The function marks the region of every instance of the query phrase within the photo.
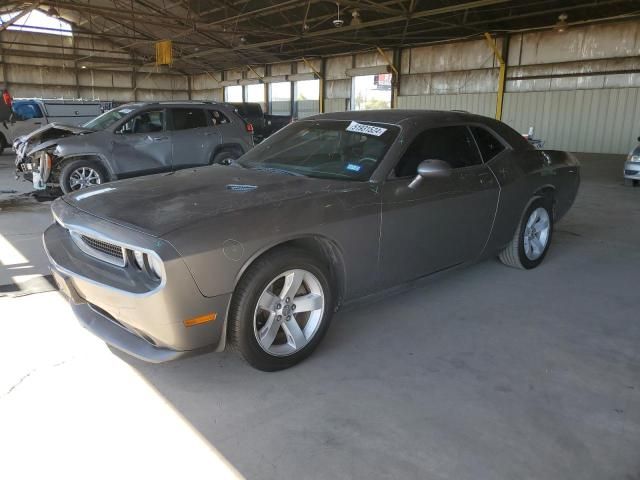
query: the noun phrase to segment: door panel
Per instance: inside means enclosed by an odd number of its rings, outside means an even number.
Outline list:
[[[449,178],[427,178],[415,189],[407,188],[410,180],[403,178],[387,182],[383,188],[382,232],[381,251],[382,280],[384,286],[406,281],[463,263],[473,261],[481,254],[491,230],[498,200],[498,185],[490,169],[485,164],[453,171]]]
[[[483,164],[478,149],[469,129],[464,124],[425,129],[418,133],[409,144],[393,171],[393,176],[400,177],[384,183],[382,204],[381,275],[383,286],[406,281],[463,263],[472,261],[479,257],[491,232],[499,195],[499,184],[489,167]],[[407,187],[417,173],[418,166],[423,160],[436,159],[447,163],[451,168],[448,176],[422,178],[420,183],[413,188]]]
[[[165,114],[163,110],[143,112],[133,117],[112,134],[112,147],[111,154],[116,174],[121,177],[144,173],[150,173],[171,170],[171,133],[166,130]]]
[[[172,133],[173,169],[179,169],[194,166],[206,165],[210,163],[216,146],[221,143],[221,138],[217,128],[210,125],[204,109],[196,107],[192,108],[177,108],[171,109],[172,115]]]

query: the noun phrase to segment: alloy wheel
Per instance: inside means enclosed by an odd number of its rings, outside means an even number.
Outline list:
[[[538,206],[531,214],[526,224],[524,232],[524,250],[526,257],[533,262],[542,256],[547,246],[549,240],[550,228],[550,220],[548,211],[544,208]]]
[[[299,351],[307,345],[318,331],[323,318],[325,303],[323,288],[317,277],[309,271],[301,269],[294,269],[283,272],[272,280],[263,291],[258,300],[254,313],[254,333],[260,347],[268,354],[281,357],[291,355]]]
[[[94,169],[90,167],[80,167],[72,171],[69,177],[69,185],[72,190],[77,190],[91,186],[101,184],[101,179],[99,173]]]

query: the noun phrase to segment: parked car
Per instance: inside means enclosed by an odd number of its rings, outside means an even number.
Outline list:
[[[162,362],[208,350],[222,350],[228,342],[236,346],[248,363],[261,370],[277,370],[297,364],[315,349],[326,332],[334,312],[345,302],[438,272],[497,255],[506,265],[529,270],[541,264],[549,248],[555,223],[565,215],[575,199],[580,180],[578,160],[568,152],[536,150],[513,129],[491,118],[454,112],[385,110],[336,113],[314,116],[289,125],[228,166],[214,166],[120,182],[65,196],[51,204],[55,222],[44,234],[44,243],[59,289],[71,299],[75,313],[83,325],[112,346],[150,362]]]
[[[100,102],[75,100],[18,99],[14,99],[12,105],[12,113],[9,121],[0,125],[0,135],[5,146],[10,146],[17,138],[28,134],[44,125],[55,122],[76,126],[83,124],[93,119],[102,113]]]
[[[200,102],[158,102],[127,104],[105,113],[79,127],[56,124],[49,124],[14,142],[17,173],[32,182],[36,190],[59,187],[65,193],[118,179],[217,163],[226,163],[240,156],[252,147],[252,138],[241,118],[228,105]]]
[[[0,101],[0,155],[3,153],[4,149],[10,145],[10,143],[4,134],[3,129],[5,130],[8,129],[8,122],[10,122],[12,114],[12,98],[9,92],[5,87],[2,90]]]
[[[268,137],[275,132],[292,122],[292,116],[276,115],[269,115],[264,113],[260,103],[242,102],[244,103],[231,103],[237,109],[237,113],[249,124],[252,125],[255,141],[259,142]]]
[[[640,182],[640,143],[629,153],[624,166],[624,174],[625,184],[630,185],[637,186]],[[638,137],[638,143],[640,141],[640,137]]]

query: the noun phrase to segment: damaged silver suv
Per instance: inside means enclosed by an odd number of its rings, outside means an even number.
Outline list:
[[[113,180],[216,163],[227,164],[253,147],[252,127],[237,115],[233,106],[208,102],[189,102],[132,103],[121,106],[105,113],[79,127],[49,124],[17,139],[13,145],[16,155],[16,168],[18,176],[32,182],[36,190],[59,187],[66,193]]]

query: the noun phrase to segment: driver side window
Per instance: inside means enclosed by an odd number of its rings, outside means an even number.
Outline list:
[[[156,111],[145,111],[135,116],[130,119],[118,129],[117,133],[126,134],[144,134],[160,132],[164,130],[164,110],[158,110]]]
[[[465,126],[448,126],[428,129],[422,132],[415,138],[399,161],[394,170],[395,177],[414,177],[417,173],[417,167],[423,160],[434,159],[445,161],[454,169],[483,164],[479,153],[469,129]]]

